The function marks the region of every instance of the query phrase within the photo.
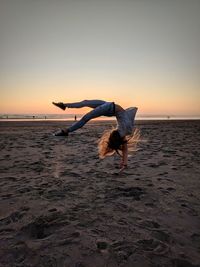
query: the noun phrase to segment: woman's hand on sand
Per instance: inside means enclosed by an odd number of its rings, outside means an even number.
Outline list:
[[[120,175],[127,167],[127,165],[123,164],[120,164],[120,168],[119,173]]]

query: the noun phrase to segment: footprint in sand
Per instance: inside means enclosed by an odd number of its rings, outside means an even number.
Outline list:
[[[14,223],[19,221],[25,214],[25,212],[19,210],[19,211],[14,212],[10,214],[10,215],[6,217],[1,219],[0,222],[0,226],[7,225],[11,223]]]
[[[178,259],[173,259],[172,262],[172,266],[179,267],[200,267],[200,265],[195,265],[188,261],[189,260],[182,259],[176,258]]]
[[[156,230],[152,232],[152,235],[157,239],[160,241],[165,242],[163,243],[167,242],[165,243],[171,243],[172,239],[170,235],[168,235],[170,234],[162,230]]]
[[[160,224],[154,221],[150,220],[144,220],[146,221],[142,221],[140,224],[143,228],[150,229],[156,229],[160,228]]]
[[[200,249],[200,234],[196,233],[193,233],[191,236],[191,240],[192,240],[194,245],[198,248]]]
[[[129,241],[124,240],[122,241],[117,241],[113,243],[110,247],[110,250],[113,251],[117,258],[119,262],[123,261],[128,259],[130,255],[134,253],[136,248],[133,242],[129,242]]]
[[[104,241],[97,241],[96,246],[97,244],[97,248],[100,250],[104,250],[107,249],[108,245],[108,243]]]
[[[152,208],[155,208],[156,207],[155,203],[151,202],[147,202],[146,204],[145,202],[145,206]]]
[[[26,225],[21,228],[21,233],[28,236],[32,239],[42,239],[47,237],[55,233],[56,229],[58,229],[62,226],[65,226],[69,224],[68,220],[66,215],[60,212],[55,212],[47,215],[38,217],[33,221],[30,223]]]
[[[137,242],[137,250],[142,251],[153,252],[155,254],[160,255],[164,255],[168,253],[169,251],[169,246],[164,243],[155,239],[143,239],[138,241]]]
[[[118,197],[119,196],[130,197],[137,201],[139,201],[141,199],[141,195],[145,194],[144,189],[139,187],[118,187],[117,189],[116,187]]]

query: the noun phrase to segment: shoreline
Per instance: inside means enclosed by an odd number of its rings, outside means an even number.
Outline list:
[[[51,123],[58,122],[75,122],[75,120],[73,119],[0,119],[0,123],[9,122],[25,122],[29,123],[36,122],[53,122]],[[200,118],[183,118],[165,119],[161,118],[140,119],[136,118],[135,121],[136,123],[145,122],[180,122],[189,121],[187,122],[194,121],[200,121]],[[111,119],[107,119],[102,118],[98,119],[93,119],[88,122],[87,123],[104,122],[111,122],[116,121],[116,118]],[[78,118],[77,121],[79,120]]]

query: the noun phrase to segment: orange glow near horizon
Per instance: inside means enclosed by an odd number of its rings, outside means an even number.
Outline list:
[[[190,99],[186,96],[179,99],[168,99],[164,96],[160,96],[155,99],[152,97],[147,97],[145,98],[137,96],[128,98],[125,97],[121,98],[117,95],[112,99],[108,93],[107,97],[100,93],[98,97],[94,97],[94,93],[89,97],[76,97],[77,93],[75,96],[69,98],[67,93],[63,94],[58,97],[55,93],[48,96],[40,95],[39,99],[33,95],[29,97],[24,96],[19,98],[13,95],[7,99],[0,99],[0,113],[5,114],[65,114],[83,114],[89,111],[91,108],[71,109],[67,109],[63,111],[53,105],[52,106],[52,101],[59,102],[75,102],[80,101],[86,99],[102,99],[108,101],[113,101],[121,105],[122,107],[127,108],[131,106],[138,106],[138,114],[153,115],[192,115],[200,115],[200,109],[198,104],[199,100],[197,99]]]
[[[31,85],[21,84],[23,85],[17,87],[13,85],[5,87],[5,90],[1,92],[0,107],[0,114],[48,114],[83,114],[89,111],[89,108],[75,109],[68,109],[64,112],[58,108],[52,105],[52,101],[57,102],[77,102],[86,99],[101,99],[107,101],[113,101],[119,104],[124,108],[132,106],[138,107],[138,114],[143,115],[191,115],[189,116],[200,115],[200,107],[199,102],[200,96],[197,89],[191,90],[187,93],[187,88],[179,85],[180,89],[178,87],[170,90],[165,85],[164,89],[159,83],[154,89],[152,85],[138,84],[132,82],[132,86],[124,83],[123,81],[118,83],[110,82],[89,82],[87,81],[58,83],[54,82],[53,84],[44,83],[37,86],[37,82],[33,83],[29,81]]]

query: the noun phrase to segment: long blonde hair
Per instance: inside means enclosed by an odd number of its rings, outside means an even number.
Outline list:
[[[118,129],[106,130],[101,137],[98,142],[98,147],[99,157],[102,159],[106,157],[106,156],[110,156],[114,154],[115,152],[121,155],[122,147],[124,143],[127,143],[129,150],[130,151],[136,151],[137,149],[137,145],[140,140],[140,131],[137,127],[135,130],[133,130],[132,134],[122,138],[119,134],[117,130]]]

